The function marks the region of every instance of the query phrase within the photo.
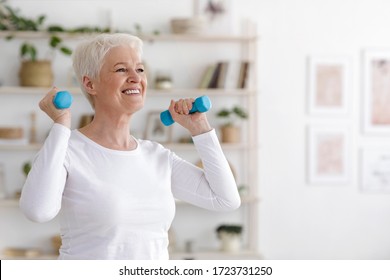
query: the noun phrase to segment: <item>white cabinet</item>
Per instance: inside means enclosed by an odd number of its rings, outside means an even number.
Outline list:
[[[212,101],[213,107],[208,114],[211,124],[219,131],[220,120],[216,119],[216,112],[221,109],[239,105],[247,110],[249,118],[241,123],[241,142],[232,144],[222,143],[223,149],[235,173],[238,186],[242,189],[242,206],[238,210],[228,213],[214,213],[177,201],[177,213],[172,226],[174,248],[170,255],[174,259],[235,259],[259,258],[258,245],[258,174],[257,153],[258,149],[257,128],[257,107],[258,93],[256,83],[256,51],[257,37],[253,34],[242,36],[232,36],[170,35],[144,36],[144,58],[150,73],[148,95],[145,108],[133,120],[136,137],[144,138],[150,113],[167,109],[170,100],[185,97],[197,97],[201,95],[208,95]],[[49,90],[45,88],[30,88],[10,86],[4,80],[4,86],[0,88],[0,98],[2,106],[6,106],[4,99],[14,108],[0,111],[0,119],[7,119],[6,113],[20,112],[14,116],[25,116],[24,127],[27,134],[30,126],[28,116],[32,110],[38,113],[38,138],[42,142],[51,124],[37,109],[37,101]],[[228,80],[225,88],[211,89],[197,89],[207,65],[226,60],[230,64],[250,61],[250,73],[247,87],[242,90],[230,85]],[[19,188],[10,184],[21,184],[24,177],[20,174],[23,160],[31,159],[40,147],[40,143],[31,145],[0,145],[0,161],[4,166],[12,162],[13,168],[5,168],[7,178],[15,176],[20,180],[6,180],[9,196]],[[220,253],[215,229],[222,224],[243,224],[243,249],[237,253]],[[170,132],[170,142],[163,144],[191,162],[197,163],[198,159],[193,145],[178,142],[186,133],[178,125],[173,125]],[[72,126],[76,127],[82,114],[91,113],[89,106],[78,89],[71,85],[62,86],[75,95],[73,121]],[[154,81],[156,73],[167,72],[171,75],[173,87],[168,90],[154,90]],[[18,208],[18,204],[16,198],[0,199],[0,209]],[[32,33],[15,33],[18,37],[39,38],[47,35],[38,32]],[[17,106],[18,102],[27,102],[29,105]],[[5,37],[7,33],[0,33],[0,39]],[[71,35],[72,40],[78,37]],[[3,229],[7,225],[0,225]]]

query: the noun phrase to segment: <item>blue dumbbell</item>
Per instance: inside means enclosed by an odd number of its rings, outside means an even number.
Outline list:
[[[207,112],[212,106],[211,102],[208,96],[201,96],[197,98],[196,98],[192,105],[193,105],[191,111],[190,109],[190,114],[197,112]],[[172,117],[169,111],[170,110],[168,110],[161,112],[160,117],[160,118],[162,122],[165,126],[169,126],[173,124],[175,122]]]
[[[73,96],[67,91],[61,91],[57,92],[53,100],[53,102],[56,108],[59,109],[66,109],[70,107],[72,103],[73,99]]]

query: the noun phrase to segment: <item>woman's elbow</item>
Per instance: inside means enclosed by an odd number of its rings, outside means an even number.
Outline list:
[[[35,212],[29,211],[31,212],[24,212],[24,215],[30,220],[37,223],[45,223],[51,221],[56,215],[51,214],[47,213],[39,212]]]
[[[237,200],[235,206],[234,204],[235,209],[238,209],[241,205],[241,201],[240,196]]]
[[[232,200],[230,204],[230,209],[228,210],[237,210],[241,205],[241,200],[239,196],[237,197],[233,200]]]
[[[57,216],[58,211],[46,211],[43,209],[34,209],[34,207],[27,207],[22,203],[20,203],[20,208],[25,217],[33,222],[42,223],[48,222],[55,218],[56,214]]]
[[[215,209],[223,212],[228,212],[236,210],[241,206],[241,200],[239,196],[228,200],[221,201],[218,203],[218,207]]]

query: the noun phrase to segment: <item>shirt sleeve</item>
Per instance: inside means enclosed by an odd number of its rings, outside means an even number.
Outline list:
[[[234,177],[220,145],[214,129],[212,131],[193,137],[194,144],[202,161],[203,166],[203,170],[184,160],[175,155],[173,159],[172,170],[172,190],[174,197],[184,201],[206,209],[218,211],[225,211],[237,209],[241,203]]]
[[[66,153],[71,132],[71,130],[60,124],[54,124],[43,146],[35,158],[31,169],[23,187],[19,204],[22,211],[26,217],[35,222],[46,222],[54,218],[58,213],[61,207],[62,195],[66,181],[67,173],[65,165]]]

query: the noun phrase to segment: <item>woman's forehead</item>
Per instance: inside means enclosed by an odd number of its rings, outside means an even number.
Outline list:
[[[141,63],[141,58],[136,49],[129,46],[119,46],[111,49],[106,55],[104,59],[105,62],[116,63],[121,63],[119,62],[126,63],[130,62],[135,63]]]

